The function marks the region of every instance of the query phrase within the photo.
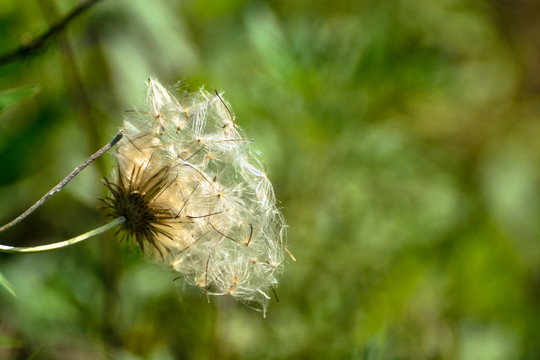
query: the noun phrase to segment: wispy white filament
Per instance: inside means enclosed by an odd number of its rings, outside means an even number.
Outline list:
[[[168,210],[175,220],[164,223],[162,229],[170,235],[156,234],[154,253],[156,260],[164,261],[177,271],[190,283],[199,286],[210,295],[230,295],[240,301],[258,303],[265,310],[272,291],[277,285],[276,277],[283,261],[285,226],[284,220],[276,205],[272,186],[250,146],[251,142],[237,125],[230,106],[221,95],[210,93],[202,89],[194,93],[185,93],[175,96],[154,79],[148,79],[147,109],[132,112],[124,127],[126,135],[118,145],[116,155],[120,174],[128,179],[118,179],[127,183],[136,171],[143,171],[147,181],[157,174],[166,173],[166,185],[150,205]]]

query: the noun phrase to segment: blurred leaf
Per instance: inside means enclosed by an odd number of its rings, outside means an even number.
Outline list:
[[[17,297],[17,296],[12,285],[9,282],[3,275],[4,274],[0,273],[0,285],[6,289],[9,293],[15,297]]]
[[[0,92],[0,113],[4,111],[7,108],[18,103],[26,98],[30,97],[36,94],[40,91],[40,86],[30,86],[32,87],[27,87],[5,90],[7,91]]]
[[[21,341],[15,338],[3,335],[0,335],[0,349],[8,349],[17,348],[21,346]]]
[[[0,349],[6,349],[20,348],[21,346],[21,341],[18,339],[9,336],[1,335],[0,336]]]

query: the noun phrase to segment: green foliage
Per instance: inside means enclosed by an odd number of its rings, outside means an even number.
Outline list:
[[[4,111],[5,109],[18,103],[25,99],[30,97],[38,93],[40,89],[37,85],[32,87],[28,87],[17,89],[12,89],[0,92],[0,113]]]
[[[11,283],[6,279],[2,273],[0,273],[0,286],[2,287],[13,296],[15,297],[17,296],[15,291]]]
[[[146,262],[137,250],[111,236],[52,253],[31,255],[0,255],[0,270],[17,289],[17,299],[0,290],[0,336],[19,341],[0,348],[0,358],[111,359],[314,359],[534,359],[540,357],[540,291],[540,158],[539,53],[540,34],[535,24],[540,8],[535,2],[518,0],[510,6],[502,1],[487,2],[467,0],[423,1],[227,1],[157,2],[119,0],[99,2],[71,24],[67,33],[34,57],[0,67],[0,89],[11,89],[24,82],[43,86],[37,101],[23,101],[2,114],[0,125],[0,217],[4,223],[14,218],[114,135],[122,122],[122,111],[142,104],[147,77],[155,75],[165,84],[183,80],[194,90],[205,83],[207,90],[224,90],[241,125],[263,155],[288,226],[289,245],[297,261],[288,261],[276,292],[280,301],[271,301],[266,320],[259,313],[227,299],[208,301],[171,272]],[[102,158],[21,225],[0,235],[1,243],[26,247],[66,239],[103,224],[95,199],[106,192],[98,180],[112,168],[111,156]],[[40,7],[10,0],[1,16],[2,41],[0,52],[12,49],[25,33],[35,36],[48,27]],[[58,1],[58,14],[64,14],[76,1]]]

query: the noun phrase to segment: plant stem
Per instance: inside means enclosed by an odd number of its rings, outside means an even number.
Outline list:
[[[123,129],[119,134],[116,135],[114,139],[91,156],[87,160],[72,171],[68,176],[52,189],[33,205],[23,213],[15,219],[8,223],[0,227],[0,232],[1,232],[17,224],[25,218],[42,205],[51,197],[58,192],[70,181],[79,173],[92,162],[116,144],[124,135]]]
[[[84,12],[100,0],[88,0],[81,3],[70,11],[66,16],[52,26],[50,28],[28,44],[23,44],[16,48],[4,54],[0,55],[0,66],[23,58],[31,55],[42,49],[51,37],[65,29],[65,28],[71,21]]]
[[[80,235],[71,239],[55,243],[44,245],[32,247],[15,247],[4,245],[0,245],[0,252],[11,253],[36,253],[49,251],[70,246],[105,232],[125,222],[126,218],[122,216],[100,227]]]

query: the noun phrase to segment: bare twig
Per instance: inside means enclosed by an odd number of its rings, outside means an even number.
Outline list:
[[[64,30],[65,27],[74,19],[100,0],[87,0],[82,2],[68,13],[65,17],[61,19],[39,36],[27,44],[22,44],[17,48],[7,52],[7,53],[0,55],[0,66],[32,55],[36,53],[40,50],[47,44],[48,40],[58,33]]]
[[[0,227],[0,232],[5,230],[17,224],[46,202],[48,199],[58,192],[70,181],[79,173],[92,162],[107,151],[117,143],[124,135],[123,129],[119,134],[116,135],[114,139],[107,144],[91,156],[83,163],[76,168],[63,180],[46,194],[39,200],[27,210],[15,219],[5,225]]]

